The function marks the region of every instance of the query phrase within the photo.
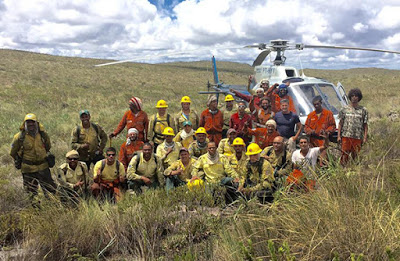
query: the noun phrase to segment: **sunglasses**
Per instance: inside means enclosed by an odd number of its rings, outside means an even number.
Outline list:
[[[247,106],[241,105],[237,106],[240,108],[245,108]]]
[[[77,158],[67,158],[68,160],[73,161],[77,161],[79,159]]]
[[[115,156],[117,154],[107,154],[107,156]]]

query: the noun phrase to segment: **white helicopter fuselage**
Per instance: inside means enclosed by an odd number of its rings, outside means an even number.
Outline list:
[[[288,93],[292,98],[295,104],[296,110],[300,118],[302,124],[304,125],[307,118],[308,114],[314,110],[312,99],[316,96],[321,96],[323,100],[323,107],[333,112],[337,127],[338,125],[338,114],[341,108],[349,103],[343,86],[339,83],[335,86],[335,85],[323,79],[311,77],[307,77],[304,75],[300,75],[296,68],[287,66],[255,66],[255,80],[256,84],[253,89],[259,88],[259,84],[262,79],[268,79],[271,85],[276,83],[280,84],[284,81],[289,81]]]

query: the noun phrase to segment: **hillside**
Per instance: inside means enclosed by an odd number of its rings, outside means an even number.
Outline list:
[[[196,93],[205,90],[207,81],[212,79],[211,63],[207,61],[185,63],[151,64],[130,63],[97,68],[92,66],[106,61],[93,59],[62,57],[0,49],[0,101],[1,105],[0,156],[0,245],[3,249],[22,248],[16,259],[59,260],[95,260],[104,257],[108,259],[191,260],[295,260],[361,260],[400,260],[400,149],[397,143],[400,136],[400,124],[395,120],[400,110],[399,100],[400,71],[371,68],[340,70],[305,70],[306,75],[325,78],[335,83],[339,80],[347,89],[359,87],[365,96],[361,102],[371,113],[370,136],[359,161],[344,169],[334,161],[327,169],[320,173],[320,188],[313,193],[298,195],[283,192],[272,206],[260,206],[255,202],[241,202],[233,208],[222,208],[206,195],[191,194],[182,189],[169,195],[161,190],[127,200],[115,206],[109,204],[99,205],[92,201],[73,208],[65,208],[56,201],[44,203],[42,209],[36,210],[30,207],[23,192],[21,173],[15,170],[9,152],[10,142],[21,124],[26,113],[34,112],[49,133],[58,165],[62,163],[68,150],[71,130],[79,121],[78,110],[87,109],[91,112],[93,121],[99,123],[108,134],[116,127],[128,105],[129,98],[133,95],[140,97],[148,114],[154,114],[157,99],[165,99],[169,104],[169,112],[178,111],[180,98],[184,95],[190,96],[197,111],[204,110],[206,97]],[[221,81],[234,84],[245,84],[252,69],[249,65],[216,61]],[[119,147],[124,140],[124,135],[119,135],[113,142],[112,146]],[[0,251],[0,259],[8,254]]]

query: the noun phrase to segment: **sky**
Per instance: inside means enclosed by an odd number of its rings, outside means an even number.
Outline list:
[[[0,48],[23,50],[56,55],[121,60],[133,59],[139,62],[156,63],[160,62],[209,60],[213,54],[218,61],[231,61],[251,64],[260,51],[242,47],[249,44],[266,43],[275,39],[284,39],[294,43],[318,45],[335,45],[373,48],[400,51],[400,0],[337,0],[333,1],[317,0],[141,0],[0,0]],[[309,49],[301,51],[289,51],[285,53],[287,65],[301,66],[305,68],[337,69],[359,67],[376,67],[394,69],[400,69],[400,55],[360,51],[355,51],[320,49]],[[270,64],[270,57],[264,64]]]

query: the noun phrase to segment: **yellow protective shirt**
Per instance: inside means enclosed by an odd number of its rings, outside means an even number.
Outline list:
[[[238,112],[238,108],[237,104],[234,104],[232,110],[229,111],[227,110],[225,105],[222,107],[220,109],[223,114],[224,124],[223,129],[229,129],[229,124],[231,116],[235,113]]]
[[[92,124],[87,129],[83,127],[80,122],[80,126],[79,141],[77,133],[78,127],[74,128],[71,134],[71,148],[78,151],[79,155],[79,160],[86,161],[95,157],[95,152],[98,150],[104,150],[107,142],[107,135],[104,131],[100,126],[96,124],[98,130],[98,134]],[[82,148],[85,143],[89,143],[89,149],[84,149]]]
[[[177,128],[177,131],[181,131],[183,128],[183,122],[190,120],[192,124],[192,127],[195,131],[199,126],[199,117],[196,111],[192,109],[190,111],[189,118],[188,118],[184,115],[182,110],[175,115],[174,119],[176,128]]]
[[[194,137],[195,137],[193,132],[193,134],[189,136],[184,139],[182,139],[181,134],[184,130],[180,130],[182,131],[179,131],[177,135],[174,137],[174,141],[176,142],[180,142],[182,145],[184,147],[188,149],[191,143],[195,140]]]
[[[270,147],[266,147],[261,153],[262,158],[263,157],[267,157],[267,159],[271,164],[274,169],[278,166],[283,166],[276,172],[280,176],[288,176],[292,171],[292,160],[291,162],[292,154],[288,151],[286,151],[286,159],[285,163],[283,158],[284,154],[284,151],[283,151],[277,155],[273,148],[273,146],[268,146]]]
[[[172,171],[179,170],[177,169],[181,169],[183,170],[182,174],[177,175],[177,176],[181,181],[188,182],[192,177],[193,165],[196,161],[196,160],[191,158],[188,165],[185,167],[181,161],[181,160],[176,161],[169,167],[164,171],[164,175],[166,176],[170,176]]]
[[[71,169],[68,163],[64,163],[59,167],[58,172],[58,181],[59,181],[61,185],[66,186],[72,189],[76,183],[81,181],[86,182],[87,186],[89,183],[89,174],[88,169],[85,163],[83,162],[78,162],[77,166],[76,166],[75,170]]]
[[[206,181],[212,183],[217,183],[221,181],[225,177],[230,177],[235,178],[239,177],[236,171],[232,167],[229,163],[229,159],[225,156],[220,154],[219,158],[216,162],[212,162],[208,157],[208,153],[203,155],[195,162],[193,171],[191,176],[195,176],[201,178],[204,176]],[[203,170],[203,173],[198,171]]]
[[[229,138],[225,138],[221,140],[218,146],[217,152],[224,155],[229,157],[231,155],[235,154],[235,151],[233,147],[229,142]]]
[[[95,164],[93,174],[93,178],[95,179],[99,174],[101,179],[102,180],[109,181],[113,181],[118,178],[121,177],[125,177],[125,171],[124,167],[122,163],[118,161],[119,165],[119,177],[117,174],[117,169],[116,165],[117,163],[117,159],[111,166],[106,163],[104,168],[102,172],[100,173],[102,165],[102,159]]]
[[[172,151],[167,155],[166,156],[167,150],[165,147],[165,141],[157,147],[156,151],[156,155],[162,160],[164,169],[168,168],[171,164],[179,159],[179,152],[182,147],[182,145],[178,142],[174,142],[175,144]]]
[[[161,117],[157,112],[156,114],[151,116],[150,118],[148,134],[148,139],[153,142],[157,144],[161,144],[164,140],[162,133],[166,127],[171,127],[174,131],[175,132],[176,130],[174,120],[172,116],[167,113],[165,113],[165,115]],[[169,122],[168,120],[169,117]]]
[[[144,160],[142,152],[140,155],[135,155],[130,162],[128,166],[127,173],[127,180],[140,180],[142,175],[148,178],[152,181],[150,182],[155,182],[157,179],[161,186],[165,185],[164,184],[164,178],[163,174],[164,170],[161,159],[157,155],[153,155],[149,161]],[[155,157],[157,157],[157,161],[156,163]],[[136,163],[139,159],[139,164]],[[138,168],[135,167],[138,165]]]
[[[273,174],[274,170],[271,165],[267,160],[263,160],[263,164],[261,169],[261,173],[259,173],[258,168],[257,166],[250,166],[251,171],[247,171],[247,172],[242,181],[250,180],[253,185],[248,189],[251,191],[257,191],[268,188],[271,188],[274,180],[274,176]]]
[[[246,175],[247,169],[248,156],[244,154],[246,153],[242,151],[242,155],[240,160],[237,160],[237,158],[235,154],[232,155],[228,157],[229,162],[233,169],[237,172],[239,176],[241,181],[243,182]],[[242,182],[241,184],[243,184]]]
[[[43,138],[46,143],[44,144],[40,133],[38,132],[34,137],[26,132],[22,145],[20,139],[21,132],[14,135],[13,140],[11,146],[10,155],[15,159],[18,155],[20,158],[22,154],[23,160],[21,170],[22,173],[32,173],[41,171],[49,168],[46,158],[47,157],[47,153],[45,148],[45,144],[50,149],[50,139],[48,135],[44,132],[42,124],[38,126],[43,132]],[[24,161],[27,162],[29,161],[31,164],[24,163]]]

